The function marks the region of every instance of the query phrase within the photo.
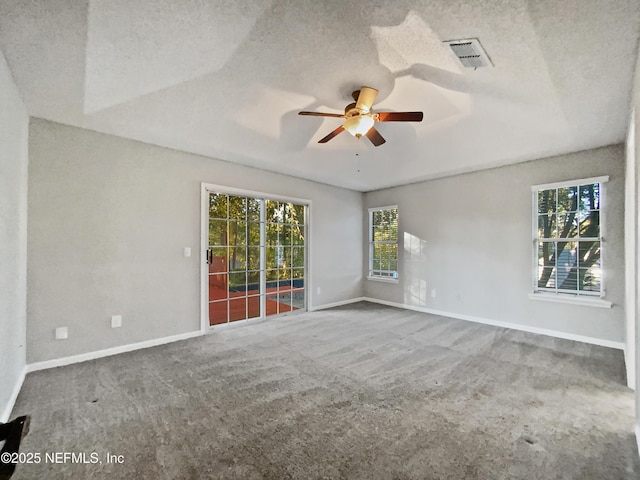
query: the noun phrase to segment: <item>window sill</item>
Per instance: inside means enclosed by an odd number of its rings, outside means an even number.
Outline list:
[[[388,283],[398,284],[400,281],[396,278],[379,277],[371,276],[367,276],[367,280],[375,281],[379,282]]]
[[[588,306],[602,308],[611,308],[613,303],[598,297],[581,297],[563,294],[559,294],[536,292],[531,292],[529,295],[529,299],[543,301],[571,304]]]

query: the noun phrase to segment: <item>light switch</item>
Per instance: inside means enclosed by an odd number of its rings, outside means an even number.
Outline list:
[[[189,247],[185,247],[184,250],[184,257],[190,257],[191,255],[191,248]]]
[[[64,326],[62,327],[57,327],[55,330],[55,338],[56,340],[60,340],[67,339],[68,337],[68,327]]]
[[[118,328],[122,326],[122,316],[120,315],[113,315],[111,318],[111,327],[114,328]]]

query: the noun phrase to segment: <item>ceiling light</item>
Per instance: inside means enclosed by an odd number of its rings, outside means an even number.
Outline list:
[[[374,124],[374,120],[370,114],[366,114],[362,115],[355,115],[351,117],[346,119],[343,126],[349,133],[358,138],[365,134],[372,128]]]

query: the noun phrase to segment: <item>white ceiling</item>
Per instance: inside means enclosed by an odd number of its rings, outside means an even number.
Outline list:
[[[1,0],[0,5],[0,45],[32,116],[362,191],[622,142],[626,131],[640,23],[639,0],[512,0],[494,1],[436,0],[424,1],[212,0]],[[316,142],[339,125],[341,119],[297,116],[300,109],[342,113],[352,91],[365,84],[380,90],[374,111],[424,111],[423,123],[384,123],[376,127],[388,142],[375,149],[366,138],[358,140],[345,132],[323,146]],[[464,70],[442,40],[478,37],[495,65],[492,69]]]

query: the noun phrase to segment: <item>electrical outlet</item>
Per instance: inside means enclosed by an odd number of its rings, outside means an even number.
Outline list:
[[[431,294],[430,292],[431,298],[436,298],[436,289],[431,289]]]
[[[184,247],[184,257],[190,257],[191,255],[191,248],[189,247]]]
[[[118,328],[122,326],[122,316],[120,315],[113,315],[111,318],[111,327],[114,328]]]
[[[58,340],[63,340],[68,338],[68,327],[64,326],[62,327],[57,327],[55,330],[55,339]]]
[[[317,295],[321,295],[321,287],[317,287]]]

